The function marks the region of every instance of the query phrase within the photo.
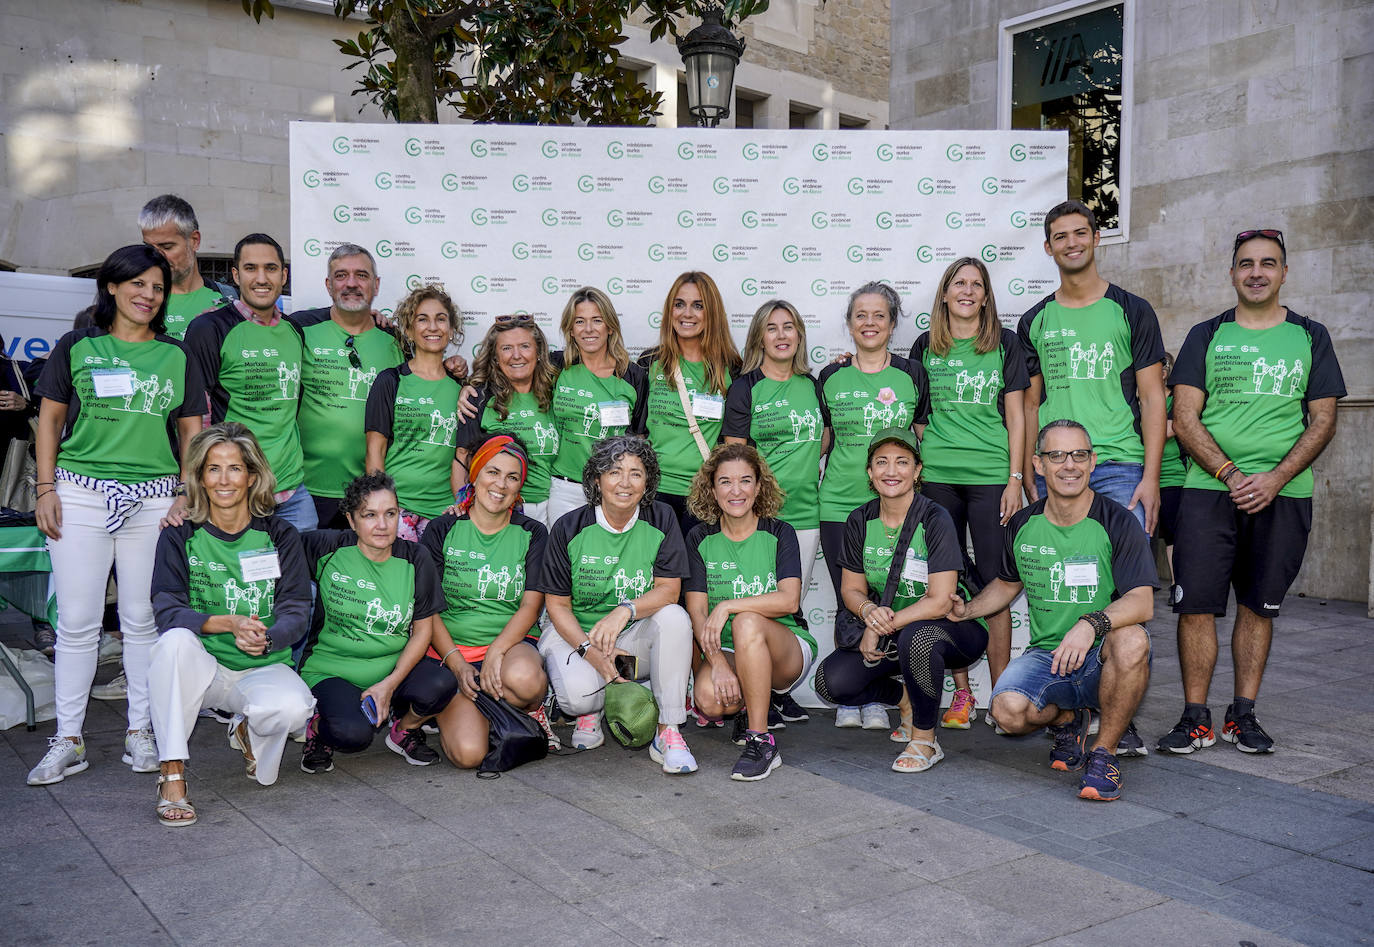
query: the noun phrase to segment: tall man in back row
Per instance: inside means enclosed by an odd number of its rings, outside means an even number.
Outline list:
[[[1286,251],[1281,230],[1248,230],[1235,236],[1230,274],[1237,306],[1191,329],[1172,372],[1175,434],[1196,462],[1189,467],[1180,502],[1174,564],[1180,589],[1174,609],[1186,707],[1178,724],[1158,742],[1158,749],[1183,754],[1216,743],[1206,699],[1218,652],[1215,617],[1226,613],[1229,588],[1235,588],[1237,615],[1231,641],[1235,687],[1221,736],[1246,753],[1272,753],[1273,741],[1257,723],[1254,707],[1270,648],[1273,620],[1303,561],[1312,515],[1313,463],[1335,432],[1337,400],[1347,393],[1327,329],[1279,304],[1279,291],[1287,276]]]
[[[1034,444],[1033,466],[1046,485],[1043,497],[1013,515],[1005,531],[1005,545],[999,576],[966,605],[956,595],[950,617],[957,620],[985,617],[1006,607],[1025,588],[1031,633],[1029,647],[1002,672],[992,696],[991,710],[1000,728],[1014,736],[1049,726],[1055,741],[1050,755],[1052,768],[1065,771],[1085,769],[1078,791],[1081,798],[1106,802],[1120,797],[1119,742],[1147,689],[1152,648],[1144,624],[1153,616],[1153,589],[1157,576],[1147,537],[1127,510],[1089,485],[1097,460],[1088,432],[1078,422],[1061,418],[1044,425]],[[1092,710],[1100,709],[1100,727],[1094,744],[1089,736]]]
[[[140,211],[138,222],[144,243],[160,251],[168,261],[172,276],[172,285],[167,288],[166,334],[178,339],[183,338],[191,320],[202,313],[228,304],[239,295],[232,285],[204,280],[199,270],[197,254],[201,243],[199,224],[194,211],[189,203],[176,195],[164,194],[149,200]]]
[[[1027,357],[1029,387],[1023,402],[1026,416],[1025,487],[1032,502],[1043,494],[1043,479],[1031,469],[1035,439],[1044,419],[1069,418],[1090,430],[1097,460],[1091,475],[1090,488],[1127,508],[1147,533],[1154,533],[1160,502],[1160,470],[1166,430],[1166,395],[1159,366],[1165,355],[1157,316],[1148,302],[1099,276],[1095,256],[1101,233],[1093,211],[1080,201],[1068,200],[1050,209],[1044,219],[1045,252],[1054,259],[1061,280],[1058,288],[1023,314],[1017,330]],[[1148,752],[1132,720],[1123,736],[1118,755],[1143,756]]]

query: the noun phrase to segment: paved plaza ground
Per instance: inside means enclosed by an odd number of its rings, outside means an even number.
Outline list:
[[[93,702],[87,728],[91,769],[49,788],[26,787],[23,774],[43,755],[53,724],[6,730],[0,743],[0,941],[18,944],[677,944],[968,944],[1197,945],[1360,944],[1374,941],[1374,675],[1369,643],[1374,627],[1362,605],[1294,598],[1281,619],[1257,714],[1279,746],[1274,756],[1250,757],[1225,744],[1184,757],[1127,760],[1124,800],[1098,805],[1075,798],[1076,777],[1049,770],[1045,737],[999,738],[979,721],[969,732],[941,731],[946,760],[925,775],[898,775],[888,770],[897,749],[883,733],[835,729],[827,713],[779,733],[785,765],[760,784],[733,784],[728,773],[738,753],[725,730],[686,728],[702,771],[689,777],[665,778],[646,756],[612,746],[481,780],[446,766],[410,767],[382,746],[337,761],[334,773],[310,776],[298,770],[299,747],[289,743],[279,784],[266,790],[248,779],[221,726],[203,719],[192,740],[191,791],[201,821],[186,829],[164,829],[153,817],[154,776],[132,774],[120,761],[123,704]],[[1149,745],[1175,722],[1182,705],[1172,623],[1160,598],[1154,625],[1155,677],[1138,720]],[[1232,684],[1225,646],[1210,705],[1218,727]],[[0,641],[27,639],[27,623],[10,611]]]

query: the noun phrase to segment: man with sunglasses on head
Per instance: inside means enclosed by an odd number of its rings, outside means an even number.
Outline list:
[[[331,306],[291,313],[287,318],[303,332],[304,358],[301,370],[301,404],[298,421],[304,460],[305,483],[316,507],[320,528],[344,528],[346,524],[338,511],[346,484],[364,473],[365,449],[365,410],[368,393],[378,373],[404,361],[400,345],[389,329],[378,327],[372,309],[380,284],[373,255],[360,245],[342,243],[328,257],[325,287],[332,301]]]
[[[1220,736],[1246,753],[1272,753],[1273,742],[1256,720],[1254,709],[1271,642],[1273,621],[1301,565],[1311,525],[1314,477],[1309,468],[1335,433],[1337,400],[1346,394],[1341,371],[1326,327],[1281,305],[1278,296],[1287,274],[1286,249],[1281,230],[1247,230],[1235,235],[1230,275],[1236,295],[1236,307],[1191,328],[1173,370],[1175,435],[1194,459],[1183,486],[1175,551],[1177,637],[1186,704],[1181,720],[1158,744],[1159,750],[1185,754],[1215,744],[1207,696],[1218,653],[1215,616],[1225,615],[1230,587],[1235,589],[1237,612],[1232,638],[1235,691]]]
[[[1080,798],[1109,802],[1120,797],[1122,778],[1116,748],[1149,685],[1151,646],[1144,624],[1153,616],[1153,590],[1158,577],[1147,537],[1127,509],[1088,486],[1098,460],[1087,430],[1075,420],[1051,420],[1037,433],[1032,464],[1046,485],[1043,497],[1013,515],[1006,529],[1000,575],[967,604],[955,595],[949,618],[962,621],[1000,612],[1024,587],[1027,597],[1031,634],[1028,648],[1010,663],[998,680],[990,708],[1001,729],[1015,736],[1048,726],[1054,738],[1050,767],[1065,771],[1085,770],[1078,789]],[[1101,714],[1095,744],[1089,735],[1092,713]]]

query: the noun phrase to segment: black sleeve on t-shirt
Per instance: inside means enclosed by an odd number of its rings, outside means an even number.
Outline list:
[[[683,589],[688,592],[698,592],[704,594],[708,592],[707,579],[704,561],[699,548],[702,542],[710,535],[721,530],[719,524],[698,523],[689,533],[686,542],[686,551],[688,563],[688,576]]]
[[[681,533],[677,517],[670,507],[660,501],[654,501],[647,516],[641,515],[648,523],[660,531],[664,537],[658,549],[653,568],[654,577],[687,579],[688,575],[688,566],[685,542]]]
[[[267,532],[277,552],[281,576],[277,579],[273,608],[274,624],[270,630],[274,650],[289,649],[308,635],[312,599],[311,582],[300,534],[293,525],[277,515],[254,520],[252,525]]]
[[[1029,378],[1024,347],[1017,333],[1004,327],[1001,332],[1001,343],[1003,358],[1003,383],[1004,391],[1020,391],[1029,388]]]
[[[160,334],[154,337],[158,341],[175,346],[181,349],[186,359],[185,377],[184,381],[185,395],[180,407],[169,416],[169,422],[180,418],[204,416],[206,401],[206,391],[204,381],[200,370],[184,342],[166,335]],[[175,423],[170,427],[175,430]]]
[[[1020,584],[1022,580],[1015,557],[1016,537],[1032,516],[1043,513],[1046,500],[1043,498],[1023,508],[1013,515],[1004,530],[1002,557],[998,577],[1003,581]]]
[[[1031,327],[1036,317],[1041,313],[1048,303],[1054,299],[1054,295],[1050,294],[1042,298],[1023,314],[1018,323],[1017,334],[1022,346],[1028,377],[1034,377],[1042,374],[1039,355],[1031,339]]]
[[[436,570],[429,554],[421,549],[417,543],[398,538],[394,541],[392,549],[393,555],[404,558],[411,563],[415,571],[415,593],[412,620],[418,621],[442,612],[446,606],[446,603]]]
[[[312,578],[318,579],[320,561],[343,546],[357,544],[357,535],[353,530],[317,529],[300,534],[308,570]]]
[[[396,395],[399,387],[400,373],[402,368],[409,372],[407,365],[385,369],[376,376],[367,398],[365,410],[365,431],[380,433],[385,437],[389,446],[394,439],[393,431]]]
[[[656,345],[645,349],[634,362],[647,371],[651,368],[653,363],[658,357],[660,347]]]
[[[913,361],[894,354],[891,358],[892,366],[906,372],[912,378],[916,393],[916,403],[913,418],[928,417],[930,412],[929,383],[924,367],[920,362]]]
[[[294,325],[302,334],[304,339],[304,330],[309,327],[331,319],[331,307],[327,306],[294,311],[285,315],[287,321]]]
[[[229,395],[219,381],[223,343],[233,326],[242,321],[242,317],[232,305],[204,312],[193,318],[187,327],[184,340],[190,359],[195,365],[210,397],[212,423],[220,423],[227,414]]]
[[[1173,365],[1168,381],[1172,387],[1181,384],[1207,392],[1206,367],[1206,356],[1211,340],[1222,324],[1233,319],[1235,310],[1228,311],[1195,325],[1190,329]]]
[[[556,372],[561,372],[566,366],[566,358],[564,350],[551,350],[549,353],[549,360]]]
[[[645,436],[647,431],[648,381],[647,371],[637,363],[631,362],[621,377],[635,389],[635,398],[631,413],[631,420],[627,433]]]
[[[462,421],[456,433],[456,441],[457,449],[467,451],[469,455],[478,448],[485,439],[484,431],[481,424],[484,413],[491,397],[487,389],[483,387],[477,389],[474,397],[475,411],[469,420]]]
[[[952,571],[958,573],[963,569],[963,555],[951,516],[943,507],[918,493],[914,502],[922,505],[920,516],[925,529],[925,538],[927,549],[927,567],[929,573]]]
[[[928,350],[930,342],[930,335],[928,331],[921,334],[914,343],[909,356],[909,361],[924,368],[924,354]],[[915,423],[923,425],[929,424],[932,407],[927,396],[924,410],[917,413]]]
[[[542,567],[537,585],[538,589],[548,595],[570,597],[572,589],[570,550],[571,543],[580,531],[595,524],[595,509],[590,506],[583,506],[561,517],[556,521],[545,550]]]
[[[458,515],[445,513],[431,520],[422,534],[418,544],[428,554],[437,574],[441,579],[445,568],[445,543],[448,533],[458,520]]]
[[[1312,360],[1305,394],[1303,400],[1304,410],[1308,402],[1325,398],[1341,398],[1347,395],[1342,373],[1328,330],[1320,323],[1297,314],[1290,310],[1286,319],[1304,327],[1310,339]]]
[[[1118,503],[1100,494],[1095,494],[1088,516],[1102,524],[1112,546],[1112,571],[1115,588],[1113,600],[1138,587],[1158,588],[1158,573],[1148,537],[1133,514]]]
[[[847,367],[847,363],[832,363],[824,367],[818,377],[817,384],[818,399],[824,427],[832,427],[830,409],[824,396],[824,387],[830,376],[840,369]]]
[[[73,384],[70,360],[72,347],[80,340],[91,335],[100,334],[101,330],[93,328],[68,331],[58,341],[50,354],[34,388],[34,393],[43,398],[56,402],[69,405],[76,396]]]
[[[778,582],[788,578],[800,579],[803,575],[799,543],[795,530],[791,525],[776,519],[759,519],[758,528],[775,536],[777,541],[775,576]]]
[[[838,558],[841,569],[862,575],[865,574],[863,555],[867,522],[878,515],[878,501],[874,499],[852,511],[845,521],[842,546]]]
[[[168,526],[161,531],[156,544],[151,586],[151,599],[158,633],[163,634],[172,628],[183,627],[199,635],[209,615],[192,609],[189,604],[189,565],[186,545],[198,527],[189,520],[185,520],[178,526]]]
[[[756,369],[737,378],[731,385],[727,393],[724,409],[724,417],[721,432],[721,437],[735,437],[744,438],[749,444],[754,443],[750,436],[750,424],[752,416],[752,388],[763,377],[761,369]]]
[[[1158,319],[1150,303],[1114,284],[1110,284],[1106,296],[1122,307],[1131,335],[1132,357],[1131,369],[1135,371],[1141,371],[1162,361],[1165,354]]]
[[[543,523],[519,513],[512,513],[511,524],[526,530],[529,534],[525,561],[526,591],[535,591],[535,581],[540,577],[549,534]]]

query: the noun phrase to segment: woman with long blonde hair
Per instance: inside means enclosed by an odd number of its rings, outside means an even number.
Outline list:
[[[696,472],[721,436],[726,394],[742,363],[730,332],[727,313],[717,285],[707,273],[689,270],[675,279],[664,301],[659,344],[646,351],[638,361],[648,372],[649,392],[646,426],[648,436],[658,455],[662,474],[659,498],[673,509],[685,534],[698,522],[686,509],[686,496]]]

